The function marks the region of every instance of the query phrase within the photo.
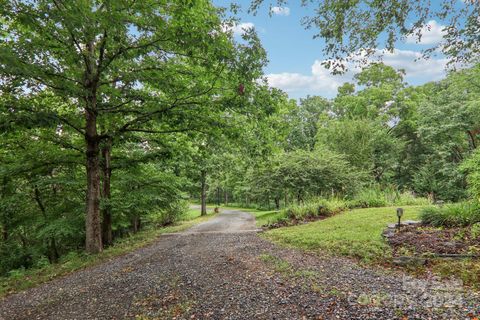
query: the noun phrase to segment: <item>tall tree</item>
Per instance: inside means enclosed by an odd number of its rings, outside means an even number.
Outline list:
[[[0,20],[4,22],[0,34],[0,67],[3,74],[1,91],[12,93],[12,100],[3,106],[12,110],[12,115],[24,110],[40,120],[49,119],[73,130],[83,137],[86,168],[86,251],[97,252],[102,250],[100,206],[101,190],[100,147],[108,148],[115,139],[132,132],[157,133],[193,130],[218,105],[205,103],[220,90],[236,91],[240,82],[248,91],[250,85],[248,80],[258,76],[258,70],[263,64],[257,41],[240,47],[248,53],[237,59],[234,54],[235,50],[230,34],[224,32],[220,11],[207,1],[164,1],[156,0],[136,2],[124,1],[78,1],[74,2],[39,0],[35,1],[12,1],[1,0],[0,5]],[[35,96],[48,90],[64,103],[60,110],[48,104],[31,103]],[[229,88],[217,86],[221,77],[231,79]],[[18,104],[21,96],[30,103]],[[103,154],[108,157],[111,153],[106,149]],[[250,76],[243,78],[240,71]]]

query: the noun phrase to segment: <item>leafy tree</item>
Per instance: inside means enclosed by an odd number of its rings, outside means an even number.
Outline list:
[[[278,174],[282,179],[282,183],[283,187],[296,197],[299,202],[303,201],[308,196],[312,196],[329,195],[333,193],[347,194],[353,192],[357,186],[358,175],[350,170],[348,162],[340,155],[326,149],[320,149],[310,152],[301,150],[283,154],[280,159],[278,169]]]
[[[293,150],[298,149],[313,150],[315,145],[315,138],[318,129],[317,124],[321,115],[328,112],[331,107],[331,102],[324,98],[316,96],[308,96],[307,98],[301,99],[299,105],[292,110],[288,120],[291,127],[291,131],[288,138],[289,147],[288,148]]]
[[[196,129],[206,126],[218,116],[218,105],[210,98],[226,90],[233,95],[241,84],[242,92],[252,89],[252,80],[260,76],[264,54],[253,32],[246,35],[246,44],[235,46],[229,34],[224,32],[219,10],[206,1],[144,1],[140,2],[108,1],[100,3],[92,0],[79,2],[35,1],[0,1],[0,20],[9,22],[3,25],[1,34],[0,63],[4,77],[2,92],[10,92],[10,99],[3,107],[13,109],[12,116],[20,122],[22,113],[31,115],[30,122],[50,120],[81,136],[85,142],[81,149],[85,156],[87,188],[86,205],[86,251],[97,252],[102,249],[100,206],[101,190],[100,148],[107,148],[103,154],[110,157],[108,149],[117,139],[136,132],[157,134]],[[51,92],[58,101],[56,108],[45,100],[35,100],[37,95]],[[240,102],[232,103],[233,106],[239,106]],[[245,53],[239,55],[237,49]]]
[[[373,63],[362,69],[354,78],[358,86],[364,88],[356,93],[354,84],[347,83],[339,88],[337,96],[334,100],[332,110],[335,115],[341,117],[378,119],[386,124],[397,116],[395,103],[399,93],[404,86],[402,71],[398,71],[393,68],[382,63]]]
[[[478,145],[478,126],[479,122],[478,113],[479,108],[478,95],[475,90],[475,81],[470,86],[465,80],[471,78],[473,70],[453,73],[440,83],[426,85],[430,93],[419,106],[418,126],[417,132],[425,147],[424,151],[420,156],[423,161],[420,166],[420,170],[415,176],[415,184],[417,189],[434,194],[443,199],[456,200],[464,198],[465,178],[459,166]]]
[[[350,165],[359,170],[371,173],[371,177],[380,183],[385,178],[391,176],[396,165],[401,145],[400,141],[390,134],[390,128],[387,127],[376,121],[365,119],[345,119],[343,120],[331,120],[325,123],[317,136],[318,145],[320,148],[324,147],[343,155]]]

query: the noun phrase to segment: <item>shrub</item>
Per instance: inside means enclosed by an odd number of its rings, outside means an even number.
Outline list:
[[[476,200],[480,200],[480,151],[478,148],[461,166],[461,168],[467,175],[468,191],[471,197]]]
[[[357,193],[353,198],[350,203],[351,207],[358,207],[362,208],[379,207],[401,205],[427,205],[432,203],[426,198],[421,197],[417,197],[412,193],[407,191],[399,192],[395,189],[391,188],[382,189],[379,187],[372,187],[370,188],[364,189]]]
[[[149,216],[149,218],[154,225],[160,226],[164,226],[169,225],[178,221],[183,216],[188,212],[188,202],[181,200],[172,201],[167,208],[163,208],[154,213]]]
[[[346,201],[339,199],[323,199],[313,199],[306,202],[304,204],[291,206],[285,209],[286,216],[291,219],[298,219],[296,220],[304,219],[310,217],[314,217],[331,216],[340,212],[348,208],[348,204]]]
[[[472,225],[480,222],[480,208],[478,204],[470,202],[463,202],[459,203],[451,204],[440,207],[428,207],[423,209],[420,214],[423,223],[437,227],[462,227]]]
[[[367,188],[369,189],[364,189],[357,193],[354,197],[351,203],[353,207],[367,208],[372,207],[382,207],[388,205],[384,192],[377,188]]]

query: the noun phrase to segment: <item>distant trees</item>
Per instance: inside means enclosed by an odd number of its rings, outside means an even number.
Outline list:
[[[451,73],[444,80],[415,87],[406,85],[403,80],[403,73],[381,63],[373,63],[356,75],[353,83],[348,83],[339,88],[337,96],[332,100],[316,97],[302,98],[296,107],[290,108],[283,118],[284,126],[275,148],[264,157],[257,154],[233,153],[237,160],[220,169],[221,175],[233,177],[233,201],[276,208],[314,196],[352,197],[363,188],[371,187],[377,190],[409,191],[435,199],[454,201],[464,199],[467,195],[467,171],[472,185],[477,174],[472,163],[476,163],[474,159],[467,161],[478,145],[479,99],[476,89],[478,80],[478,66]]]

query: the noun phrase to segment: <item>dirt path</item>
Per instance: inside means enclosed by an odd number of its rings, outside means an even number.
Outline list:
[[[409,318],[434,319],[463,319],[473,310],[474,304],[463,301],[461,306],[435,311],[418,309],[417,303],[425,305],[428,297],[422,287],[430,282],[414,282],[411,278],[405,281],[402,277],[362,268],[348,260],[315,256],[277,247],[258,236],[253,218],[246,213],[235,211],[225,211],[217,217],[182,233],[163,236],[153,244],[106,263],[50,282],[22,293],[10,296],[0,302],[0,319],[222,319],[388,319],[401,318],[408,313]],[[401,299],[409,300],[410,306]]]

